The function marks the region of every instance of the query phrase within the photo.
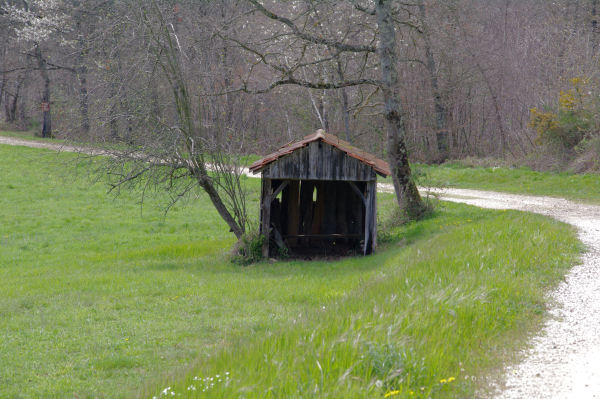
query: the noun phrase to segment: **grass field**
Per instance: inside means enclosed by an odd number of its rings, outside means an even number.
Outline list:
[[[163,214],[160,199],[148,199],[142,211],[135,194],[126,192],[116,199],[107,195],[103,184],[90,185],[86,179],[72,177],[71,155],[18,147],[0,146],[0,398],[119,398],[159,396],[167,387],[177,395],[216,398],[247,397],[358,397],[472,397],[481,377],[493,373],[539,324],[544,312],[544,294],[576,260],[580,248],[571,227],[542,217],[514,212],[485,211],[463,205],[443,204],[425,221],[388,229],[382,247],[374,256],[309,262],[289,261],[241,267],[228,262],[226,253],[234,238],[202,196]],[[393,211],[393,196],[379,195],[379,214],[383,219]],[[256,212],[259,181],[248,179],[252,211]]]
[[[441,165],[414,164],[413,169],[419,184],[429,187],[448,187],[487,190],[565,198],[589,203],[600,204],[600,174],[594,173],[582,174],[547,172],[537,172],[525,167],[517,168],[495,167],[474,167],[458,162]],[[49,140],[35,137],[29,132],[0,131],[0,136],[12,137],[40,141],[47,141]],[[242,158],[242,163],[248,165],[261,158],[256,155],[247,155]],[[391,177],[382,180],[391,184]],[[64,142],[61,140],[51,140],[51,142]]]
[[[421,183],[434,187],[450,187],[476,189],[557,197],[598,204],[600,203],[600,174],[593,173],[583,174],[544,172],[537,172],[525,167],[519,168],[506,168],[500,167],[476,168],[465,166],[459,163],[452,163],[439,166],[417,165],[415,170],[422,176]]]

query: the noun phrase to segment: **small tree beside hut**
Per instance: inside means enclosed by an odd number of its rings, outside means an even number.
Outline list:
[[[387,163],[322,130],[318,131],[298,141],[292,142],[251,165],[250,172],[262,174],[262,187],[260,217],[260,231],[265,237],[262,248],[263,256],[267,257],[283,250],[296,255],[313,254],[338,254],[357,253],[370,254],[376,246],[376,175],[389,176],[391,172]]]

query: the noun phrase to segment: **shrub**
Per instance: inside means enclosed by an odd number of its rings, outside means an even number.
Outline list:
[[[570,80],[571,89],[559,91],[558,107],[554,112],[550,110],[540,111],[535,107],[530,109],[530,120],[528,126],[532,128],[537,132],[536,143],[541,146],[546,146],[559,150],[574,150],[582,141],[595,133],[599,124],[597,106],[592,99],[591,93],[588,89],[589,79],[577,77]]]
[[[242,265],[249,265],[260,261],[263,259],[262,252],[262,247],[265,237],[257,231],[251,231],[243,235],[238,241],[234,247],[231,258],[232,262]]]

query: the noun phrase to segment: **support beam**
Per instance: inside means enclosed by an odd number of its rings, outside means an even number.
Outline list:
[[[282,182],[272,194],[271,197],[274,198],[288,185],[290,181],[288,180],[286,180]]]
[[[271,179],[263,178],[262,181],[261,206],[261,224],[260,233],[264,236],[264,240],[262,246],[262,256],[268,259],[269,255],[270,227],[270,218],[272,195],[272,183]]]
[[[363,203],[366,207],[367,201],[367,200],[363,193],[361,191],[356,185],[353,181],[350,181],[348,182],[357,195],[360,197],[363,202]]]
[[[364,244],[363,251],[364,255],[370,254],[374,248],[374,244],[376,241],[376,210],[375,206],[376,186],[376,181],[367,181],[366,194],[365,219],[365,225]]]

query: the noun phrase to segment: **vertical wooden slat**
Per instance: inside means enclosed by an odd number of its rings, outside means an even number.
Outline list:
[[[311,228],[311,234],[321,234],[321,228],[323,216],[324,200],[324,194],[323,187],[326,182],[320,181],[316,181],[315,184],[317,195],[316,203],[315,203],[313,215],[313,220]]]
[[[340,234],[348,234],[348,221],[346,217],[347,211],[347,206],[351,194],[350,191],[351,189],[348,183],[344,182],[335,182],[336,186],[336,191],[338,199],[337,203],[336,212],[336,232]]]
[[[366,200],[365,219],[365,233],[363,253],[366,255],[371,253],[373,248],[374,236],[376,220],[375,197],[375,181],[368,181],[366,189],[366,194],[367,202]]]
[[[300,190],[300,200],[301,224],[301,233],[306,235],[311,234],[312,230],[313,207],[314,207],[313,199],[314,185],[313,181],[306,180],[302,180]]]
[[[289,198],[289,187],[285,187],[281,192],[281,209],[283,214],[281,220],[282,220],[281,227],[281,233],[286,234],[288,228],[289,220],[288,206]]]
[[[263,257],[268,258],[269,256],[270,227],[270,220],[271,202],[272,188],[271,179],[263,178],[262,181],[261,208],[261,227],[260,231],[264,238],[262,249],[262,253]]]
[[[323,183],[324,188],[323,193],[324,198],[323,219],[322,217],[323,223],[321,230],[321,234],[332,234],[337,233],[336,218],[337,199],[336,182],[332,181],[327,181]]]
[[[372,251],[375,251],[377,247],[377,217],[376,219],[377,213],[377,189],[376,174],[374,178],[375,179],[371,182],[373,185],[373,193],[372,198],[373,206],[373,218],[372,233],[373,231],[372,240],[373,244],[372,245]],[[373,174],[375,174],[374,171]]]
[[[287,210],[287,235],[297,235],[300,220],[299,203],[299,181],[295,180],[290,182],[287,188],[288,193]],[[290,238],[288,241],[290,245],[295,245],[298,239],[294,238]]]

